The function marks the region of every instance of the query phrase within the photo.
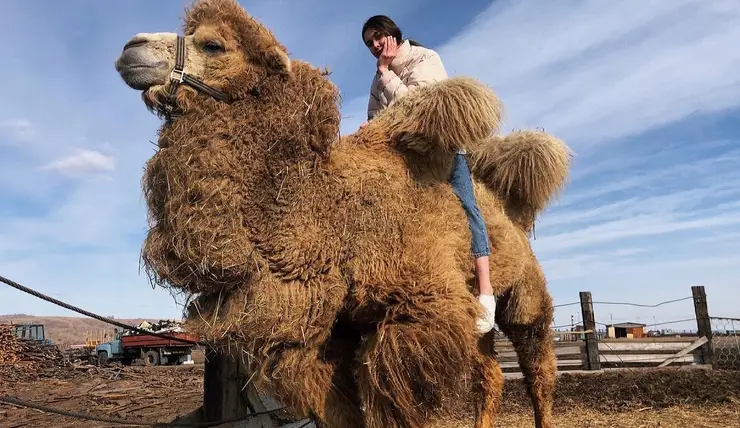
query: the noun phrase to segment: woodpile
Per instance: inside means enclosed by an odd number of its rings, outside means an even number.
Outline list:
[[[7,325],[0,325],[0,364],[7,364],[16,362],[20,353],[20,345],[14,334],[11,326]]]
[[[13,325],[2,324],[0,327],[0,365],[15,365],[19,363],[25,363],[22,365],[37,366],[55,366],[57,367],[69,365],[68,361],[63,354],[56,346],[42,343],[32,340],[18,339],[15,335]]]

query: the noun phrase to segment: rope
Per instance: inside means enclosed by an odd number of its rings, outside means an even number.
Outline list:
[[[178,422],[167,423],[146,421],[136,421],[128,419],[113,418],[70,411],[55,408],[18,399],[18,398],[7,396],[0,396],[0,403],[2,403],[39,410],[44,412],[86,420],[115,424],[133,426],[145,426],[161,428],[166,427],[210,427],[249,419],[253,417],[274,413],[283,409],[283,407],[271,410],[252,413],[242,417],[213,422],[194,422],[190,423]]]
[[[573,302],[569,303],[556,305],[553,306],[553,308],[559,308],[571,306],[579,305],[582,303],[578,302]]]
[[[12,287],[41,299],[67,309],[115,326],[142,334],[151,335],[165,339],[202,346],[208,346],[206,343],[175,337],[160,333],[145,330],[108,318],[95,314],[85,310],[66,303],[31,289],[0,275],[0,281]]]
[[[674,303],[692,299],[694,297],[690,296],[688,297],[666,301],[658,303],[653,305],[632,303],[626,302],[615,302],[597,301],[593,301],[592,304],[613,305],[633,306],[637,307],[654,308],[671,303]],[[570,303],[555,305],[554,304],[553,308],[559,308],[571,306],[581,305],[581,302],[572,302]]]
[[[592,302],[593,304],[614,305],[619,305],[640,307],[651,308],[655,308],[666,304],[679,302],[692,299],[694,297],[690,296],[688,297],[666,301],[654,305],[640,304],[635,303],[615,302],[604,302],[596,301]]]
[[[696,320],[696,318],[687,318],[689,319],[676,320],[657,323],[655,323],[645,324],[648,326],[660,326],[674,324],[685,322],[697,321]],[[609,326],[614,324],[616,323],[609,324],[601,322],[595,321],[595,323],[601,325],[605,326]]]

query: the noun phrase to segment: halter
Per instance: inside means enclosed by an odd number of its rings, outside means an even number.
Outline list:
[[[173,101],[172,105],[166,106],[171,115],[174,105],[175,93],[180,84],[185,84],[220,101],[227,103],[231,103],[231,96],[224,92],[214,88],[206,84],[202,81],[184,72],[186,52],[185,41],[184,37],[177,35],[175,59],[175,66],[170,75],[170,87],[168,93],[168,97]]]

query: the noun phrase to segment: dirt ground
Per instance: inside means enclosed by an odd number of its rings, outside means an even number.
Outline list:
[[[629,428],[728,427],[740,427],[740,372],[695,370],[689,371],[630,371],[589,375],[565,375],[560,377],[555,410],[558,428],[624,427]],[[11,366],[0,366],[0,395],[15,397],[52,407],[104,416],[162,422],[168,422],[201,406],[203,365],[197,364],[193,366],[104,368],[89,366],[73,366],[65,368],[52,368],[33,373]],[[0,403],[0,428],[34,427],[85,428],[118,426],[107,423],[84,421]],[[526,428],[534,425],[525,388],[521,380],[507,380],[503,406],[496,426],[500,428]],[[459,428],[473,426],[468,410],[461,409],[455,420],[438,423],[437,427]]]
[[[554,424],[558,428],[682,428],[688,427],[699,428],[740,427],[740,406],[733,406],[711,407],[705,409],[693,406],[683,406],[657,410],[649,408],[635,410],[628,412],[598,412],[579,409],[570,409],[556,415]],[[535,427],[532,417],[528,414],[517,413],[511,414],[504,413],[499,418],[495,428],[526,428]],[[470,419],[463,421],[446,421],[438,425],[439,428],[470,428],[474,422]]]

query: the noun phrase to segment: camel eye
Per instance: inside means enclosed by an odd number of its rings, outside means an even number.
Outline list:
[[[204,43],[203,47],[206,52],[211,53],[217,53],[223,51],[223,47],[218,42],[212,41],[208,41]]]

